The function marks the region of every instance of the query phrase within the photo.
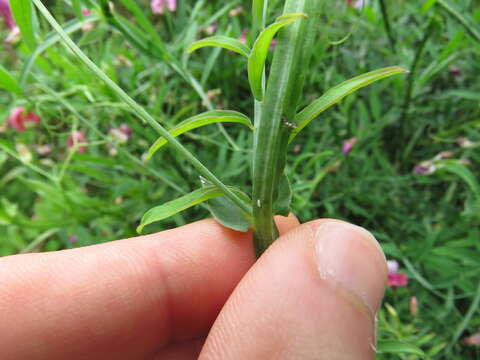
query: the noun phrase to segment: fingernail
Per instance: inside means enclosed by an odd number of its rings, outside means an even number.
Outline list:
[[[386,284],[387,270],[385,257],[377,241],[369,232],[362,228],[351,224],[337,221],[330,221],[320,225],[315,232],[315,245],[317,264],[321,279],[331,282],[358,298],[367,306],[373,316],[377,311],[382,299]]]

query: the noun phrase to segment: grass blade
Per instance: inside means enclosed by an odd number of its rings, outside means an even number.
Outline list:
[[[0,88],[2,88],[14,93],[19,94],[20,94],[21,90],[17,82],[5,68],[0,65]]]
[[[124,6],[130,11],[131,11],[138,23],[150,36],[156,47],[158,47],[161,52],[165,54],[168,53],[166,46],[163,40],[154,26],[149,20],[142,9],[138,6],[136,2],[132,0],[121,0]]]
[[[390,340],[379,340],[378,347],[378,353],[390,353],[395,354],[404,353],[413,354],[421,357],[425,357],[425,353],[417,347],[400,341]]]
[[[265,64],[271,42],[278,31],[285,26],[290,24],[302,18],[308,17],[304,14],[287,14],[277,18],[276,22],[272,24],[260,33],[254,44],[248,60],[248,76],[252,92],[254,96],[258,101],[262,101],[263,97],[263,90],[262,81]]]
[[[253,126],[249,118],[243,114],[235,111],[225,110],[216,110],[214,111],[208,111],[185,120],[179,124],[169,132],[172,137],[176,137],[189,131],[209,124],[226,122],[243,124],[253,130]],[[150,147],[147,157],[148,160],[153,156],[155,152],[168,143],[168,141],[165,137],[161,137]]]
[[[250,55],[250,49],[244,44],[237,39],[225,36],[213,36],[195,42],[190,45],[188,49],[188,53],[191,53],[196,50],[205,47],[214,46],[223,48],[235,52],[248,58]]]
[[[477,200],[480,201],[480,185],[477,180],[475,176],[466,166],[454,161],[450,160],[446,160],[441,163],[445,165],[445,170],[458,176],[468,185],[475,195]]]
[[[264,0],[253,0],[252,7],[253,24],[254,28],[259,29],[263,28],[263,23],[265,18],[266,8],[266,1]]]
[[[164,219],[203,202],[218,196],[222,196],[223,194],[217,187],[213,186],[202,188],[194,191],[181,197],[153,208],[146,212],[142,218],[140,224],[137,228],[137,232],[140,234],[145,226]]]
[[[21,88],[24,88],[31,73],[32,68],[38,56],[46,50],[60,41],[61,39],[60,35],[55,31],[51,31],[44,39],[42,43],[38,45],[32,53],[26,60],[22,68],[20,75],[19,83]],[[89,16],[87,17],[83,17],[79,19],[74,19],[66,23],[64,27],[64,31],[67,35],[77,31],[82,29],[85,24],[93,23],[101,19],[97,16]]]
[[[440,6],[454,17],[455,17],[457,21],[465,27],[465,28],[476,41],[480,42],[480,31],[473,25],[469,19],[468,19],[457,10],[453,7],[445,0],[436,0],[436,4]]]
[[[28,48],[32,50],[36,47],[36,42],[33,27],[33,8],[31,0],[10,0],[10,6],[15,20],[22,34],[22,38],[26,44]]]
[[[346,81],[330,89],[322,96],[304,109],[295,116],[295,122],[298,126],[292,132],[290,136],[289,142],[291,142],[299,132],[321,113],[330,107],[339,102],[345,97],[359,89],[364,87],[378,80],[394,75],[407,72],[405,69],[395,66],[376,70],[356,77]]]

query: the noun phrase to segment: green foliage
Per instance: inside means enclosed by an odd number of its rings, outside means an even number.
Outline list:
[[[34,15],[32,3],[30,0],[11,0],[10,3],[11,10],[14,18],[21,32],[23,39],[27,45],[30,49],[34,49],[36,44],[33,16]]]
[[[17,82],[9,73],[5,68],[0,65],[0,88],[2,88],[15,93],[19,94],[21,90]]]
[[[215,47],[219,47],[235,52],[248,58],[250,55],[250,50],[247,46],[237,39],[232,38],[224,36],[212,36],[207,38],[197,41],[193,43],[189,46],[188,51],[190,53],[197,50],[201,48],[214,46]]]
[[[248,127],[252,130],[254,129],[249,118],[243,114],[235,111],[221,110],[216,110],[212,111],[209,111],[192,117],[181,122],[174,128],[169,131],[169,132],[172,137],[176,137],[189,131],[206,125],[217,123],[238,123]],[[159,149],[168,143],[168,140],[161,136],[151,147],[148,152],[147,159],[151,158]]]
[[[177,199],[165,203],[159,206],[153,208],[146,212],[142,218],[140,224],[137,228],[137,232],[140,234],[145,226],[172,216],[193,206],[214,198],[224,196],[223,192],[216,187],[210,185],[194,191]],[[233,203],[229,205],[226,203],[213,203],[212,207],[222,207],[220,211],[232,207]],[[247,231],[250,224],[248,222],[246,230],[243,225],[237,225],[235,222],[232,226],[238,230],[243,231]],[[232,220],[233,214],[228,216],[224,213],[223,221],[230,223]],[[244,194],[242,197],[242,201],[249,200]],[[234,190],[237,194],[241,191]],[[237,206],[236,213],[240,212],[239,211]]]
[[[278,18],[275,23],[272,24],[262,31],[253,45],[251,53],[248,59],[248,75],[252,93],[257,100],[262,101],[263,99],[263,87],[262,82],[264,69],[269,48],[273,39],[277,32],[285,26],[293,23],[307,16],[304,14],[285,14]]]
[[[356,77],[346,81],[330,89],[323,95],[296,115],[295,118],[296,127],[292,132],[289,139],[289,143],[294,139],[296,135],[321,113],[330,107],[342,100],[343,98],[361,88],[381,79],[397,74],[406,72],[407,71],[399,67],[389,67],[387,68],[379,69]]]
[[[305,78],[302,92],[293,87],[304,81],[297,75],[292,76],[291,93],[299,95],[278,118],[278,125],[297,122],[293,117],[346,79],[393,63],[412,72],[407,76],[393,77],[349,95],[298,134],[289,149],[285,168],[292,190],[291,210],[303,221],[324,217],[344,219],[370,229],[380,241],[388,258],[396,258],[411,281],[407,287],[388,290],[379,315],[379,351],[402,345],[399,353],[378,353],[377,359],[418,359],[420,355],[403,351],[420,348],[428,359],[474,359],[480,356],[478,348],[465,345],[462,340],[480,329],[479,209],[480,75],[478,31],[480,8],[476,2],[434,1],[418,2],[385,2],[391,34],[385,29],[385,14],[377,1],[368,2],[363,10],[354,9],[343,1],[326,3],[321,15],[320,33],[308,47],[312,54],[311,66],[300,66]],[[179,198],[198,188],[198,171],[168,144],[161,153],[144,163],[149,147],[160,135],[149,128],[101,78],[91,72],[60,42],[61,38],[41,17],[33,23],[37,45],[30,49],[25,41],[11,45],[1,42],[0,63],[20,85],[23,94],[0,90],[0,130],[14,107],[23,106],[39,115],[42,121],[21,133],[11,128],[0,131],[0,256],[29,251],[50,251],[88,245],[133,236],[145,210]],[[166,129],[175,129],[181,121],[214,109],[234,109],[256,120],[278,115],[268,110],[255,116],[244,56],[219,56],[220,49],[207,49],[189,56],[185,50],[197,40],[211,35],[205,28],[216,23],[217,33],[236,39],[251,23],[252,15],[246,12],[232,18],[227,15],[239,2],[223,1],[184,2],[178,12],[152,16],[147,2],[117,1],[112,13],[102,13],[94,0],[49,7],[68,35],[97,66]],[[218,123],[183,133],[181,143],[226,184],[235,184],[247,193],[251,185],[252,131]],[[236,208],[225,197],[215,197],[172,217],[147,226],[149,233],[170,228],[207,217],[210,210],[228,226],[244,231],[251,220],[242,215],[242,223],[233,222],[238,216],[222,219],[222,214],[235,214]],[[286,213],[289,190],[280,171],[277,190],[271,193],[273,213]],[[74,152],[66,146],[67,137],[75,130],[84,132],[89,146],[85,153]],[[248,45],[253,43],[263,28],[263,1],[255,1],[256,25],[249,33]],[[411,173],[416,165],[447,151],[451,158],[435,160],[432,172],[427,175]],[[126,123],[133,131],[132,138],[122,142],[109,132]],[[281,2],[272,3],[266,18],[267,25],[282,13]],[[277,54],[266,55],[266,81],[271,76]],[[342,141],[356,137],[357,141],[347,156],[341,152]],[[309,26],[312,15],[287,26],[281,31]],[[418,313],[414,317],[408,309],[411,296],[418,298]],[[93,15],[79,18],[78,5],[89,7]],[[469,138],[474,145],[460,147],[457,138]],[[36,148],[49,144],[51,152],[42,156]],[[346,38],[339,46],[333,46],[332,40]],[[302,61],[306,62],[302,49],[296,49]],[[280,127],[290,134],[294,127]]]

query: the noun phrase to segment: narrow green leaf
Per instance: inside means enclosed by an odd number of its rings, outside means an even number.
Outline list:
[[[476,41],[480,42],[480,30],[478,30],[471,19],[467,17],[458,10],[451,5],[447,0],[437,0],[435,3],[441,7],[454,17],[461,24],[462,24],[469,33]]]
[[[209,186],[194,191],[174,200],[153,208],[146,212],[143,216],[140,224],[137,228],[137,232],[141,233],[146,225],[162,220],[205,201],[217,197],[222,196],[223,192],[214,186]]]
[[[72,7],[74,11],[76,17],[81,18],[82,18],[82,12],[81,1],[79,0],[72,0]]]
[[[250,55],[250,50],[248,46],[247,46],[237,39],[225,36],[213,36],[195,42],[190,45],[188,49],[188,53],[191,53],[196,50],[205,47],[210,47],[212,46],[219,47],[235,52],[248,58]]]
[[[35,49],[32,53],[26,60],[20,73],[19,82],[21,88],[24,88],[27,82],[33,66],[38,56],[43,52],[52,46],[58,43],[61,39],[60,35],[56,31],[52,31],[46,35],[42,42]],[[93,23],[101,19],[96,16],[89,16],[78,19],[74,19],[64,24],[64,29],[63,29],[66,34],[70,34],[81,29],[84,25],[89,23]]]
[[[253,24],[255,28],[260,29],[262,28],[263,18],[264,20],[265,4],[265,0],[253,0],[252,6]]]
[[[131,11],[139,25],[149,34],[152,41],[155,47],[159,48],[162,54],[168,53],[164,42],[159,33],[155,28],[155,27],[147,17],[143,9],[138,5],[136,1],[132,0],[120,0],[127,9]]]
[[[453,160],[446,160],[442,162],[445,170],[458,176],[464,181],[465,181],[474,193],[478,201],[480,201],[480,185],[477,180],[475,176],[466,166],[459,163]]]
[[[395,66],[380,69],[367,73],[361,75],[346,81],[330,89],[322,96],[304,109],[295,116],[295,122],[297,126],[292,132],[290,136],[289,142],[291,142],[299,132],[321,113],[330,107],[339,102],[345,97],[359,89],[364,87],[378,80],[394,75],[407,72],[405,69]]]
[[[260,33],[254,44],[248,60],[248,76],[252,92],[255,98],[259,101],[263,101],[263,89],[262,82],[263,72],[269,48],[274,37],[279,30],[285,26],[294,22],[302,18],[306,18],[308,16],[304,14],[285,14],[278,18],[275,23],[272,24]]]
[[[224,196],[220,196],[211,199],[207,201],[207,207],[214,218],[224,226],[236,231],[245,232],[251,228],[253,224],[252,218],[247,216],[229,199]],[[251,204],[251,200],[248,195],[247,195],[237,188],[231,187],[230,188],[233,192],[247,204]],[[202,184],[205,186],[210,186],[212,185],[202,178]]]
[[[184,133],[197,128],[214,123],[221,123],[226,122],[243,124],[253,130],[253,126],[249,118],[243,114],[235,111],[225,110],[215,110],[213,111],[208,111],[185,120],[179,124],[169,132],[172,137],[176,137]],[[168,143],[168,140],[162,136],[151,146],[147,155],[147,159],[149,159],[153,156],[155,152]]]
[[[290,206],[293,194],[290,182],[285,172],[280,178],[278,190],[278,193],[274,202],[273,206],[274,210],[274,214],[284,216],[288,216],[290,212]]]
[[[423,14],[427,13],[430,8],[435,4],[437,0],[425,0],[423,4],[421,10],[422,14]]]
[[[20,94],[21,91],[19,86],[17,82],[10,74],[5,68],[0,65],[0,88],[2,88],[14,93],[19,94]]]
[[[15,20],[19,28],[22,35],[22,38],[28,47],[33,50],[36,46],[36,42],[33,27],[33,8],[31,0],[10,0],[10,6]]]
[[[407,353],[416,355],[421,357],[425,357],[424,352],[419,348],[413,345],[408,344],[400,341],[390,340],[379,340],[377,348],[379,353]]]

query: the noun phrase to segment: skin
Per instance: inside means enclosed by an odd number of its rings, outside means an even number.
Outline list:
[[[318,220],[301,225],[294,216],[276,219],[282,236],[256,261],[250,233],[239,233],[223,228],[212,218],[156,234],[60,252],[16,255],[0,259],[0,314],[0,347],[3,360],[20,359],[303,359],[374,359],[374,315],[381,301],[386,283],[387,270],[383,254],[363,230],[341,222],[330,220]]]

